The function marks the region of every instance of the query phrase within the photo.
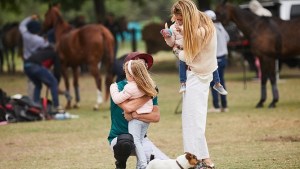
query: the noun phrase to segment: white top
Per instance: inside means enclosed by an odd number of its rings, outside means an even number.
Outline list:
[[[49,46],[48,40],[47,42],[43,37],[42,37],[38,35],[30,33],[27,28],[27,24],[31,21],[31,17],[27,17],[20,23],[19,28],[21,34],[23,39],[23,56],[25,60],[27,59],[35,52],[40,48],[44,48],[48,46]]]
[[[135,81],[128,81],[128,84],[125,85],[123,90],[121,91],[120,92],[116,83],[111,84],[110,89],[110,91],[111,97],[114,102],[114,103],[119,104],[129,99],[132,99],[139,98],[145,95],[145,93],[139,89]],[[138,109],[135,111],[139,114],[147,113],[152,112],[153,108],[153,103],[152,99],[151,99]]]
[[[228,53],[227,44],[230,39],[230,38],[227,32],[223,26],[220,22],[215,22],[217,23],[214,23],[216,29],[217,35],[217,51],[216,56],[219,57],[225,55],[229,54]]]

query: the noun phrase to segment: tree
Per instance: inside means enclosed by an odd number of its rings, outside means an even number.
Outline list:
[[[104,21],[104,17],[106,13],[105,6],[105,0],[92,0],[94,1],[95,13],[97,22],[102,23]]]
[[[198,9],[201,11],[203,11],[211,9],[210,3],[211,5],[211,0],[197,0],[198,4],[197,2],[198,6]]]

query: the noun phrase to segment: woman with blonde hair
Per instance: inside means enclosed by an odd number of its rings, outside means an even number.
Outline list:
[[[188,65],[187,72],[186,91],[183,96],[182,119],[182,124],[183,140],[184,152],[189,152],[195,155],[203,161],[195,168],[214,168],[214,164],[210,158],[207,144],[205,134],[206,123],[208,103],[208,99],[210,83],[213,78],[213,73],[217,68],[216,52],[217,42],[216,30],[212,21],[206,14],[198,10],[193,1],[189,0],[179,0],[174,3],[171,9],[171,14],[175,16],[175,21],[183,23],[183,50],[177,48],[173,48],[174,54]],[[174,43],[175,38],[168,33],[170,31],[162,31],[166,42],[169,44]]]
[[[117,84],[113,83],[110,88],[111,97],[115,104],[119,104],[129,99],[133,99],[142,97],[142,96],[146,95],[153,98],[157,96],[158,92],[157,92],[155,84],[147,70],[147,69],[143,60],[130,60],[124,64],[124,68],[126,76],[128,82],[122,91],[119,91]],[[147,165],[147,160],[146,155],[143,149],[142,141],[147,132],[149,125],[150,124],[137,119],[133,119],[129,122],[128,127],[129,133],[134,137],[135,150],[138,161],[137,166],[138,169],[145,169]],[[139,114],[147,113],[152,111],[153,107],[153,103],[151,99],[138,109],[135,111]],[[133,113],[131,112],[124,112],[127,113]]]

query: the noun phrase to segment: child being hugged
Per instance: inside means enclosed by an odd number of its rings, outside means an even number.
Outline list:
[[[174,13],[172,16],[171,21],[174,22],[170,27],[170,30],[168,27],[167,23],[165,23],[165,29],[162,29],[160,32],[163,36],[168,46],[172,47],[173,51],[173,52],[178,59],[178,56],[180,51],[184,51],[184,42],[183,23],[182,14],[178,13]],[[180,93],[184,93],[186,89],[186,80],[187,78],[186,71],[188,68],[185,62],[181,60],[179,60],[179,75],[181,86],[179,92]],[[213,88],[221,94],[223,95],[227,95],[228,93],[221,84],[218,70],[216,69],[213,73],[213,80],[215,84]]]
[[[113,83],[110,87],[110,91],[112,100],[117,104],[119,104],[129,99],[133,99],[141,97],[145,95],[152,97],[156,97],[158,93],[156,89],[156,85],[150,76],[143,60],[130,60],[124,64],[124,68],[126,76],[128,82],[122,91],[119,91],[117,84]],[[140,169],[145,169],[147,165],[147,160],[146,155],[143,150],[142,141],[147,132],[148,126],[149,128],[149,123],[144,122],[137,119],[133,119],[129,122],[128,127],[129,133],[133,135],[134,141],[136,154],[138,159],[138,165]],[[152,98],[143,105],[135,111],[139,114],[152,112],[153,106]],[[124,112],[127,113],[133,113],[131,112]]]

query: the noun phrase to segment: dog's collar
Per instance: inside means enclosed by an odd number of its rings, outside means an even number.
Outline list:
[[[177,165],[181,168],[179,169],[184,169],[177,160],[176,161]]]

